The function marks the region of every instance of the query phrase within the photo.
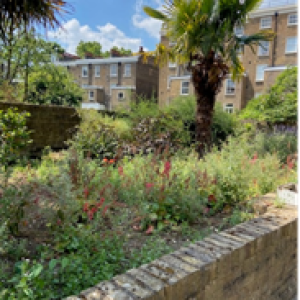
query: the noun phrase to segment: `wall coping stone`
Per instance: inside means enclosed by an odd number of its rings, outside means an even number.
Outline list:
[[[223,291],[232,292],[230,288],[237,282],[228,280],[226,272],[229,264],[241,276],[234,280],[259,280],[254,276],[247,278],[247,274],[242,271],[245,262],[245,267],[252,264],[255,269],[256,255],[269,251],[274,243],[278,243],[278,238],[293,235],[292,231],[297,221],[297,206],[285,205],[284,208],[269,207],[265,213],[251,220],[218,233],[212,234],[202,240],[188,246],[183,247],[172,253],[155,260],[136,269],[132,269],[107,281],[101,282],[94,287],[82,291],[80,295],[68,297],[64,300],[127,300],[131,299],[158,300],[179,300],[208,299],[209,292],[214,292],[214,300],[224,299],[222,295],[215,290],[217,280],[224,280]],[[275,198],[273,194],[264,196],[261,202],[268,201]],[[257,265],[256,271],[262,266]],[[199,294],[203,289],[203,295]]]

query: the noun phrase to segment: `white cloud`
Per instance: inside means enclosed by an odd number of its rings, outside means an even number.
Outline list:
[[[63,29],[59,29],[55,31],[48,32],[48,36],[53,39],[54,39],[60,43],[65,47],[67,52],[74,53],[76,52],[76,48],[78,44],[81,40],[86,42],[89,41],[95,41],[99,42],[102,46],[102,51],[110,50],[114,46],[122,47],[126,49],[130,49],[134,52],[137,52],[142,44],[142,40],[139,38],[131,38],[127,36],[113,24],[109,23],[103,26],[97,26],[97,30],[93,30],[87,25],[81,25],[77,19],[74,18],[69,21],[63,24]]]
[[[162,7],[163,1],[161,0],[152,0],[145,3],[145,1],[141,0],[137,0],[135,8],[135,13],[132,17],[132,22],[135,27],[141,29],[145,30],[151,36],[157,39],[161,38],[160,37],[160,32],[159,34],[162,24],[162,22],[156,19],[149,17],[143,12],[142,7],[145,5],[152,7],[156,9],[161,9]]]

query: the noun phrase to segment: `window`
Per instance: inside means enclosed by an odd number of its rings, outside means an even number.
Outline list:
[[[111,64],[110,67],[110,76],[113,77],[117,77],[117,64]]]
[[[182,82],[181,83],[181,95],[189,95],[189,81],[184,81]]]
[[[234,31],[236,36],[242,36],[244,34],[244,30],[243,26],[235,26],[235,27]]]
[[[125,99],[124,94],[123,92],[119,92],[118,95],[118,101],[123,101]]]
[[[89,100],[92,101],[94,100],[94,91],[89,91]]]
[[[255,98],[259,97],[259,96],[263,94],[260,92],[256,92],[255,94]]]
[[[100,66],[98,65],[96,66],[95,67],[95,77],[100,77]]]
[[[233,113],[234,111],[234,105],[232,103],[228,103],[224,105],[224,111],[228,113]]]
[[[56,55],[55,54],[51,54],[51,61],[52,63],[56,62]]]
[[[235,82],[230,79],[227,79],[226,82],[226,89],[225,94],[228,95],[234,95],[235,93]]]
[[[297,52],[297,37],[288,37],[286,43],[286,53],[293,53]]]
[[[130,77],[131,75],[131,64],[125,64],[124,75],[126,77]]]
[[[263,29],[271,28],[272,22],[272,17],[268,17],[264,18],[261,18],[260,23],[260,28]]]
[[[82,69],[82,77],[88,77],[88,67],[87,66],[83,66]]]
[[[261,56],[268,56],[269,54],[269,41],[263,41],[261,42],[260,43],[260,44],[258,48],[258,55]]]
[[[297,14],[292,14],[288,15],[288,23],[286,24],[291,25],[297,25],[298,21]]]
[[[266,65],[257,65],[256,70],[256,81],[263,81],[264,79],[264,69],[268,66]]]
[[[172,62],[169,62],[169,68],[176,68],[177,64]]]

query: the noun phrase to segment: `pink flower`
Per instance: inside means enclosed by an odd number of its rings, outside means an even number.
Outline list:
[[[154,183],[146,183],[146,188],[149,189],[153,187],[154,185]]]
[[[150,225],[145,233],[147,234],[151,234],[153,232],[154,228],[154,226],[152,225]]]
[[[123,174],[123,168],[121,165],[119,168],[118,166],[118,171],[120,176],[124,175]]]
[[[253,164],[254,162],[255,164],[255,160],[256,161],[258,157],[257,153],[256,152],[250,162]]]
[[[171,162],[167,161],[164,166],[164,169],[163,174],[165,174],[165,175],[169,176],[169,174],[171,167]]]
[[[204,215],[205,214],[208,214],[210,210],[208,207],[205,207],[203,210]]]
[[[93,211],[92,210],[88,212],[88,216],[89,220],[92,220],[94,215]]]

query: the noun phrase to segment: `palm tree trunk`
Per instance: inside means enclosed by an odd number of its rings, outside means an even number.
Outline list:
[[[196,98],[196,121],[195,132],[196,150],[198,154],[199,159],[203,158],[206,152],[210,150],[212,141],[211,129],[212,123],[214,106],[215,102],[215,95],[213,94],[210,95],[201,93],[201,91],[195,90]]]

